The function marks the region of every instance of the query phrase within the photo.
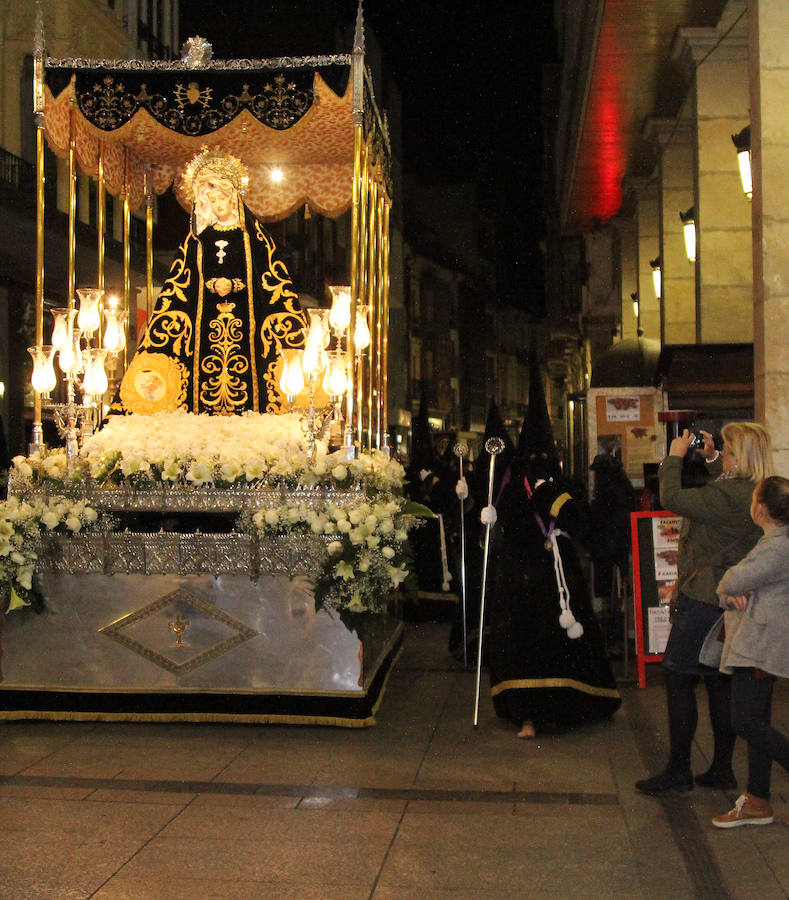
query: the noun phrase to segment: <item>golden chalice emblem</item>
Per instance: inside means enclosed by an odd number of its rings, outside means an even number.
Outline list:
[[[177,648],[190,646],[183,639],[183,634],[190,626],[190,622],[188,621],[181,620],[179,615],[177,615],[175,620],[168,623],[168,627],[176,636],[176,641],[173,647]]]

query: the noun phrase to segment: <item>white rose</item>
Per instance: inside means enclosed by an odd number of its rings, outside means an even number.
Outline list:
[[[342,465],[337,465],[331,470],[331,474],[334,479],[341,482],[346,480],[348,473],[346,466]]]
[[[70,515],[66,518],[65,523],[66,527],[73,532],[78,532],[81,530],[82,524],[78,518]]]
[[[47,529],[51,530],[58,526],[60,520],[57,514],[53,510],[48,510],[41,516],[41,522]]]
[[[279,524],[279,513],[276,508],[266,509],[264,518],[267,525],[273,526]]]
[[[395,551],[392,547],[388,546],[384,546],[381,551],[382,555],[387,559],[392,559],[395,555]]]

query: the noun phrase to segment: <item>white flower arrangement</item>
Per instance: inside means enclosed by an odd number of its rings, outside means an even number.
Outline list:
[[[79,458],[68,468],[64,449],[13,459],[12,482],[18,494],[42,485],[66,493],[75,482],[92,483],[98,488],[128,485],[136,490],[199,487],[231,488],[240,486],[267,489],[283,486],[296,490],[288,503],[242,516],[236,529],[267,538],[295,532],[332,536],[323,572],[315,587],[316,605],[357,611],[382,609],[391,590],[401,584],[409,574],[407,535],[417,516],[432,515],[427,509],[406,502],[402,496],[405,474],[402,465],[379,451],[366,452],[349,461],[344,451],[329,454],[324,441],[317,441],[315,459],[309,461],[301,417],[293,414],[277,415],[250,413],[228,417],[178,412],[154,415],[113,416],[99,432],[86,439]],[[31,526],[33,533],[55,529],[75,531],[96,525],[95,510],[79,503],[63,508],[69,502],[60,497],[50,500]],[[318,510],[298,501],[297,489],[324,487],[347,493],[348,503],[331,502]],[[24,588],[26,584],[4,569],[0,574],[0,583],[17,581]]]
[[[356,499],[347,505],[328,503],[319,509],[310,509],[302,505],[284,505],[256,512],[246,520],[246,529],[264,538],[300,532],[336,536],[327,546],[328,555],[315,587],[316,606],[349,610],[353,612],[379,611],[385,607],[388,597],[409,575],[408,531],[416,522],[415,516],[428,512],[391,493],[382,493],[360,500]]]
[[[60,495],[43,500],[38,498],[28,502],[14,498],[0,502],[0,611],[11,611],[20,607],[30,605],[34,595],[33,578],[41,533],[53,532],[76,533],[85,530],[95,530],[107,527],[107,519],[83,501],[72,501]]]

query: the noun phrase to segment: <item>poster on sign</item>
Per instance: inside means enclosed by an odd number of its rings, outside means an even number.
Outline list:
[[[676,587],[678,578],[677,571],[678,547],[682,519],[668,511],[631,512],[631,534],[632,544],[637,668],[639,687],[646,687],[645,663],[662,660],[670,629],[669,614],[669,604]]]

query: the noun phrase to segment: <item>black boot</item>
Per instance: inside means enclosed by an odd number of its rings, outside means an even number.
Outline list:
[[[693,789],[693,779],[690,763],[691,744],[696,730],[698,718],[695,689],[698,680],[696,676],[677,673],[665,668],[664,673],[669,725],[670,752],[669,763],[663,772],[650,778],[639,780],[635,785],[636,789],[646,794],[655,795],[671,790],[688,791]]]
[[[716,673],[705,677],[708,696],[709,710],[714,739],[714,750],[712,763],[707,771],[696,776],[695,781],[699,786],[729,790],[736,789],[737,783],[732,767],[732,760],[736,734],[731,726],[731,676]]]
[[[640,780],[635,783],[636,789],[643,793],[654,796],[672,790],[680,792],[686,792],[693,789],[693,777],[691,771],[675,771],[667,768],[663,772],[649,778]]]

